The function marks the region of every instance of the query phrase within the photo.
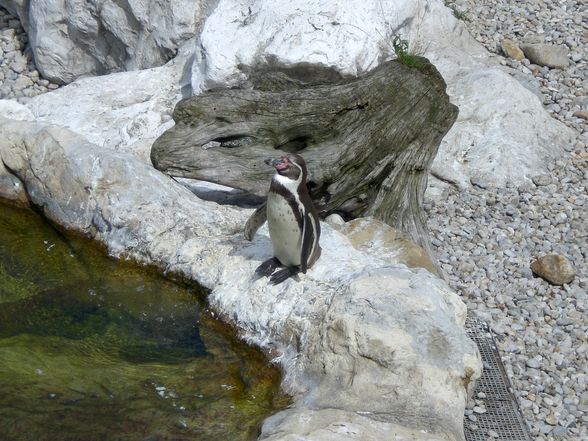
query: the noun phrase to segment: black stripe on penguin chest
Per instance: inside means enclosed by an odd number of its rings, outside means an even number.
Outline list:
[[[293,193],[287,188],[277,182],[273,181],[270,188],[270,197],[274,199],[275,205],[270,207],[271,201],[270,199],[268,206],[268,219],[271,222],[270,218],[277,222],[284,223],[293,219],[295,224],[300,232],[302,231],[303,219],[302,213],[305,212],[305,207],[301,207],[302,201],[299,202],[300,198],[297,199]]]

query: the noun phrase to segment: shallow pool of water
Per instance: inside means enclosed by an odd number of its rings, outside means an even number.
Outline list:
[[[102,250],[89,241],[58,232],[33,212],[0,205],[0,439],[8,440],[247,440],[256,438],[261,420],[289,404],[278,388],[279,374],[260,353],[238,342],[225,326],[212,319],[203,309],[202,294],[197,287],[169,281],[146,269],[107,258]]]

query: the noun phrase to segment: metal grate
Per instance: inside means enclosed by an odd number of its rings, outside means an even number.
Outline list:
[[[473,422],[464,416],[464,430],[466,441],[486,441],[490,439],[497,441],[531,441],[528,429],[517,403],[500,357],[493,337],[486,323],[469,316],[466,321],[466,331],[468,335],[478,346],[483,364],[483,373],[476,386],[474,393],[475,399],[481,391],[486,395],[483,399],[487,413],[476,413],[477,421]]]

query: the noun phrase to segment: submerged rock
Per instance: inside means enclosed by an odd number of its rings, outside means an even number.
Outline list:
[[[0,140],[0,156],[8,171],[23,183],[28,199],[53,221],[103,242],[113,256],[126,256],[199,281],[210,292],[208,300],[214,311],[234,324],[245,339],[271,353],[284,370],[283,387],[296,398],[292,408],[276,415],[264,425],[262,439],[309,439],[332,439],[330,429],[338,427],[338,439],[378,439],[390,432],[409,434],[416,440],[463,440],[462,419],[466,398],[481,370],[478,351],[463,329],[466,312],[463,302],[439,279],[424,270],[411,271],[403,266],[394,266],[380,256],[357,251],[344,236],[323,223],[322,256],[309,272],[275,287],[253,277],[254,269],[272,253],[267,228],[262,228],[252,243],[245,241],[241,231],[251,211],[199,200],[187,189],[129,154],[101,149],[70,131],[44,124],[1,119],[0,128],[4,135]]]

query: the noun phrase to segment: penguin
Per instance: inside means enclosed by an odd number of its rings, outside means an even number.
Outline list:
[[[299,272],[305,273],[316,261],[320,257],[321,249],[319,244],[320,234],[320,225],[318,213],[311,199],[306,185],[307,171],[305,161],[299,154],[287,154],[278,159],[267,159],[265,163],[274,167],[276,172],[272,178],[266,205],[266,215],[274,256],[261,264],[256,270],[256,275],[270,277],[270,282],[275,285],[281,283]],[[277,267],[284,267],[277,271]]]

